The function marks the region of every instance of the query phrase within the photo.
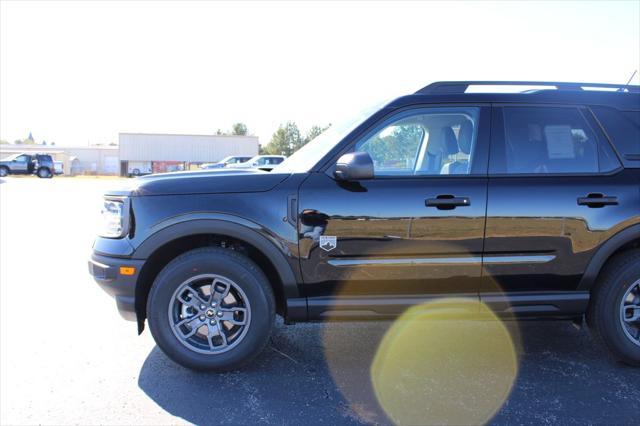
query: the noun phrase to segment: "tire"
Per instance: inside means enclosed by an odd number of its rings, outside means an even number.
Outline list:
[[[139,169],[136,168],[132,170],[132,175],[138,177],[136,176],[140,176],[140,174],[141,174]]]
[[[8,167],[2,166],[0,168],[0,177],[6,177],[9,173]]]
[[[251,360],[263,350],[269,339],[275,319],[275,304],[273,292],[265,275],[255,263],[245,256],[230,249],[216,248],[199,248],[181,255],[170,262],[157,276],[150,291],[147,306],[147,316],[151,332],[160,349],[170,358],[186,368],[221,372],[237,369]],[[217,326],[209,326],[224,309],[226,318],[231,310],[241,311],[232,313],[231,321],[244,322],[244,326],[237,326],[223,319],[218,324],[226,328],[216,333],[225,333],[224,342],[215,332]],[[226,285],[230,288],[228,292],[234,300],[235,308],[227,305],[229,296],[221,299],[217,308],[210,304],[223,290]],[[214,280],[216,288],[214,296],[210,283]],[[193,288],[198,289],[198,299],[193,294]],[[206,304],[206,310],[199,306],[201,300]],[[194,336],[183,338],[189,334],[193,334],[194,329],[198,330]],[[212,292],[209,297],[204,293],[208,290]],[[246,312],[240,315],[243,308]]]
[[[37,176],[40,178],[51,178],[52,176],[52,174],[49,169],[45,167],[42,167],[37,170]]]
[[[626,323],[622,315],[626,313],[628,319],[634,308],[629,309],[628,304],[640,305],[640,260],[640,249],[633,249],[617,255],[608,262],[599,277],[599,281],[593,291],[587,315],[587,320],[591,330],[597,340],[604,344],[616,360],[620,361],[633,366],[640,366],[640,323],[637,321]],[[626,299],[627,310],[622,309]]]

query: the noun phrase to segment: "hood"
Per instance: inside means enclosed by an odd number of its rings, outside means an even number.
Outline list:
[[[289,176],[289,174],[275,174],[259,170],[225,169],[167,173],[139,177],[131,180],[129,184],[119,190],[109,191],[108,195],[146,196],[163,195],[200,194],[256,192],[265,192],[273,188]]]

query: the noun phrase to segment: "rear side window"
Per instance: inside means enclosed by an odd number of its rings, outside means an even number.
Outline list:
[[[505,158],[506,174],[564,174],[595,173],[612,170],[617,167],[617,161],[611,147],[602,145],[580,110],[572,107],[504,107],[505,145]]]
[[[640,155],[640,111],[618,111],[609,107],[593,106],[592,110],[623,159],[628,159]]]

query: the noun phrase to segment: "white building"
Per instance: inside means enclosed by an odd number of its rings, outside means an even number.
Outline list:
[[[228,156],[247,156],[251,157],[257,155],[259,150],[258,137],[254,136],[219,135],[189,135],[167,134],[127,133],[119,133],[119,149],[120,175],[130,174],[133,168],[140,169],[143,173],[151,171],[160,172],[191,169],[191,167],[199,164],[216,162]]]
[[[56,161],[63,161],[65,174],[130,175],[133,169],[138,169],[142,173],[174,171],[195,168],[199,164],[216,162],[228,156],[244,156],[251,157],[257,155],[259,150],[258,136],[210,135],[144,134],[140,133],[119,133],[119,146],[101,146],[73,147],[30,144],[10,144],[0,145],[0,158],[13,154],[42,152],[51,154]]]
[[[104,146],[72,147],[31,144],[6,144],[0,146],[0,157],[4,158],[6,156],[22,153],[46,153],[52,155],[54,160],[63,162],[65,174],[84,174],[107,175],[115,175],[119,174],[119,155],[117,146]]]

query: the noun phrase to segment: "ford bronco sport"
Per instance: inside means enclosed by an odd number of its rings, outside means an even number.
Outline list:
[[[193,369],[229,370],[249,361],[266,345],[277,313],[287,322],[332,319],[395,318],[408,308],[444,297],[462,297],[485,303],[499,316],[507,318],[586,320],[595,335],[619,361],[640,366],[640,86],[594,84],[522,82],[438,82],[346,123],[335,125],[272,170],[234,170],[186,172],[138,178],[131,189],[109,192],[104,196],[104,228],[94,244],[89,268],[96,281],[115,298],[119,311],[142,331],[146,320],[159,347],[174,361]],[[513,93],[502,93],[507,88],[521,87]]]

